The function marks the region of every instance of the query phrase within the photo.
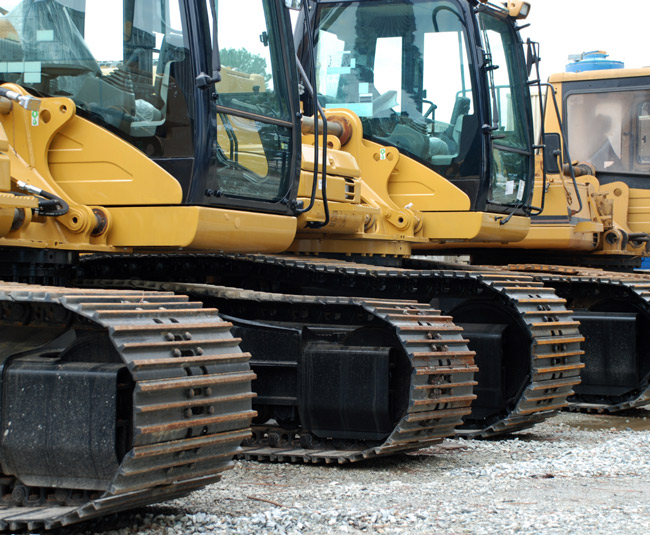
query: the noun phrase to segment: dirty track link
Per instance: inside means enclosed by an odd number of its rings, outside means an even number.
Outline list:
[[[473,396],[474,353],[469,351],[461,329],[428,305],[413,301],[285,295],[197,284],[155,283],[132,283],[153,288],[185,293],[219,309],[235,326],[234,332],[243,331],[242,347],[248,350],[247,340],[259,338],[261,342],[251,349],[251,365],[259,379],[252,385],[258,396],[254,406],[264,421],[253,427],[253,437],[245,442],[243,454],[247,459],[299,462],[345,463],[427,447],[453,435],[463,416],[469,413]],[[295,417],[284,421],[279,417],[293,407]],[[291,353],[291,342],[302,344],[303,350]]]
[[[0,282],[0,326],[3,341],[2,426],[0,529],[9,530],[50,528],[178,497],[218,480],[222,471],[230,467],[242,441],[250,437],[252,381],[248,354],[241,351],[227,324],[213,311],[180,295],[139,291],[75,289]]]
[[[582,384],[575,388],[575,395],[569,399],[571,409],[589,412],[616,412],[650,404],[650,352],[647,335],[650,330],[650,274],[612,272],[594,268],[537,264],[512,264],[507,268],[521,272],[526,272],[555,289],[559,295],[565,298],[581,323],[581,330],[586,337],[583,379]]]
[[[510,273],[506,270],[442,264],[424,260],[402,259],[401,267],[389,267],[359,261],[292,255],[259,255],[255,254],[221,255],[186,254],[158,256],[86,257],[81,264],[83,278],[146,278],[150,280],[206,283],[284,294],[347,296],[384,300],[412,300],[428,304],[452,317],[455,324],[463,326],[470,350],[476,350],[477,377],[478,385],[474,390],[478,397],[472,404],[472,413],[464,418],[461,434],[485,437],[509,433],[530,427],[567,406],[567,398],[580,381],[582,337],[565,301],[530,275]],[[278,433],[272,441],[287,441],[285,434]]]
[[[555,414],[568,405],[567,397],[573,394],[573,387],[580,383],[582,337],[578,330],[579,324],[552,289],[528,275],[512,273],[498,269],[443,265],[431,261],[406,259],[403,267],[385,267],[343,260],[282,255],[237,255],[219,264],[224,273],[245,273],[248,280],[263,280],[279,289],[290,291],[291,284],[300,285],[304,292],[330,290],[345,295],[360,295],[378,298],[409,298],[432,303],[465,329],[465,337],[470,340],[470,349],[474,349],[479,370],[475,391],[478,396],[458,433],[464,436],[488,437],[506,434],[525,429]]]

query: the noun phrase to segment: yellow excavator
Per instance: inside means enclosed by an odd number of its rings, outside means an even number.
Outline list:
[[[155,287],[182,292],[217,307],[235,325],[234,332],[243,339],[242,348],[254,355],[254,436],[245,445],[245,455],[255,459],[345,462],[412,448],[424,443],[427,433],[435,439],[449,432],[448,423],[420,417],[416,440],[395,415],[404,413],[404,407],[419,406],[404,394],[411,388],[395,379],[408,367],[393,358],[381,359],[382,351],[359,350],[335,358],[327,343],[349,340],[372,348],[378,339],[373,330],[358,331],[354,338],[322,328],[305,331],[297,319],[313,312],[298,312],[298,301],[287,302],[289,317],[279,316],[278,305],[264,307],[235,298],[233,294],[216,294],[214,284],[273,294],[418,301],[459,317],[472,350],[479,353],[476,399],[470,414],[465,414],[462,433],[485,436],[521,430],[556,413],[579,380],[581,341],[576,324],[558,296],[528,276],[411,260],[414,248],[451,241],[497,243],[523,239],[529,228],[528,203],[534,181],[530,108],[524,108],[513,122],[519,140],[527,149],[509,147],[492,134],[498,127],[488,102],[493,94],[480,24],[489,26],[492,35],[512,64],[506,76],[515,90],[522,84],[517,66],[523,62],[514,22],[528,4],[518,4],[511,9],[468,2],[416,2],[416,6],[383,5],[381,2],[345,2],[334,11],[324,2],[305,4],[298,26],[305,32],[305,43],[314,43],[314,24],[325,13],[341,23],[358,12],[358,22],[350,35],[342,35],[355,43],[355,30],[388,23],[386,37],[397,38],[393,18],[411,25],[418,48],[400,40],[400,49],[412,55],[404,56],[415,68],[407,76],[415,84],[425,64],[417,59],[424,53],[438,55],[432,44],[453,40],[458,50],[438,70],[455,64],[453,99],[460,87],[467,96],[459,98],[459,113],[469,100],[465,134],[459,122],[462,152],[443,152],[442,122],[428,131],[404,115],[400,136],[414,136],[434,152],[440,167],[429,170],[417,154],[404,153],[389,139],[367,140],[364,107],[336,107],[327,111],[316,98],[314,63],[302,53],[305,68],[300,63],[304,111],[301,174],[295,201],[279,198],[284,208],[297,215],[297,233],[283,255],[176,253],[172,262],[154,255],[97,255],[80,259],[80,279],[120,279],[131,287],[156,281]],[[244,170],[249,184],[231,181],[227,175],[209,183],[203,193],[211,202],[232,202],[245,194],[244,186],[261,191],[269,185],[269,164],[264,161],[276,139],[254,122],[263,110],[272,87],[267,73],[254,71],[255,57],[223,49],[224,87],[216,94],[217,153],[227,167]],[[469,412],[466,382],[452,373],[443,380],[451,386],[438,387],[442,378],[426,378],[440,414],[456,417]],[[349,77],[365,66],[353,54],[323,59],[345,76],[336,79],[345,89]],[[247,50],[268,55],[268,38],[252,28]],[[384,47],[384,35],[367,33],[367,45]],[[368,100],[368,83],[358,82],[355,99]],[[447,344],[436,345],[436,351],[455,358],[460,352]],[[380,109],[393,99],[394,90],[373,103]],[[418,30],[414,21],[423,14],[432,22]],[[427,98],[416,102],[430,116]],[[429,73],[427,83],[430,92],[438,85]],[[452,386],[465,387],[463,396],[454,394]],[[426,95],[425,86],[408,89]],[[318,343],[312,348],[308,343],[316,336]]]
[[[581,261],[600,267],[611,267],[617,270],[639,268],[642,257],[647,254],[650,239],[650,210],[648,209],[648,189],[644,179],[650,174],[650,94],[645,87],[650,79],[650,69],[612,69],[551,75],[545,111],[545,137],[548,147],[545,168],[550,175],[547,188],[547,202],[559,204],[559,195],[550,195],[555,183],[566,183],[564,214],[568,228],[574,231],[572,248],[592,253]],[[558,161],[559,151],[564,153],[562,139],[566,137],[568,153],[560,155],[571,159],[573,166],[564,165],[569,162]],[[562,211],[558,206],[548,211],[556,219]],[[587,228],[575,228],[575,219],[587,225]],[[596,245],[589,231],[599,234]],[[574,226],[568,227],[570,216],[574,216]],[[571,172],[580,180],[574,186]],[[558,239],[559,246],[570,240]],[[590,221],[601,224],[589,228]],[[543,225],[543,218],[533,224]],[[581,211],[581,205],[592,205]],[[559,104],[557,112],[553,101]]]
[[[513,269],[537,273],[536,278],[555,288],[581,322],[581,332],[587,338],[584,346],[586,368],[571,400],[572,408],[589,411],[614,412],[650,403],[650,356],[644,339],[650,320],[647,290],[650,278],[636,270],[648,254],[650,241],[650,191],[646,182],[650,172],[650,92],[647,88],[650,80],[650,68],[589,70],[556,74],[550,77],[543,116],[545,155],[539,160],[535,202],[540,203],[544,191],[543,212],[532,218],[529,236],[498,257],[487,254],[476,255],[482,261],[511,262]]]
[[[282,259],[270,278],[264,265],[271,260],[249,259],[257,281],[266,279],[269,287],[281,292],[330,292],[370,296],[410,296],[440,308],[463,327],[479,368],[471,414],[465,417],[461,434],[487,436],[522,429],[566,406],[566,398],[580,379],[580,336],[577,323],[552,291],[525,275],[416,258],[415,253],[476,244],[493,247],[523,239],[528,234],[534,167],[534,144],[524,56],[516,24],[528,14],[529,3],[513,2],[507,6],[476,2],[435,0],[415,2],[311,2],[296,24],[295,40],[302,65],[311,77],[303,98],[303,110],[337,125],[310,138],[326,147],[327,181],[318,189],[315,209],[306,214],[290,250],[319,258]],[[352,184],[358,181],[362,203],[375,210],[362,217],[352,201]],[[318,226],[327,219],[341,229],[329,235]],[[338,163],[351,155],[360,169]],[[330,186],[338,180],[341,188],[330,194]],[[278,433],[286,447],[291,437]],[[378,248],[380,237],[386,238],[382,249]],[[281,273],[293,274],[285,282]]]
[[[579,381],[581,335],[562,299],[531,276],[411,259],[411,252],[432,244],[484,242],[499,244],[527,236],[534,177],[530,108],[524,104],[507,123],[497,115],[496,98],[517,98],[526,86],[515,67],[523,61],[515,22],[529,7],[518,1],[508,8],[467,0],[428,0],[403,6],[382,1],[303,4],[304,43],[313,43],[314,21],[327,21],[344,46],[317,61],[343,90],[352,74],[360,76],[356,91],[330,95],[316,81],[316,63],[296,64],[287,9],[300,2],[273,0],[194,2],[183,0],[115,0],[103,3],[65,0],[25,0],[13,3],[0,20],[0,47],[3,51],[0,78],[0,261],[3,351],[0,459],[3,495],[0,529],[49,528],[182,495],[217,480],[237,453],[261,459],[343,463],[426,447],[454,434],[463,417],[466,434],[491,435],[526,428],[558,411]],[[437,75],[452,65],[455,73],[447,120],[441,121],[442,103],[435,95]],[[371,58],[399,88],[376,89],[361,77]],[[505,54],[510,97],[501,94],[494,80],[496,47]],[[380,63],[397,53],[405,59],[400,74]],[[409,152],[401,146],[413,138],[419,150]],[[367,110],[381,114],[373,123]]]
[[[352,8],[324,4],[314,10],[316,32],[311,53],[307,39],[300,37],[305,64],[312,57],[319,97],[325,108],[342,107],[359,114],[365,141],[389,146],[440,175],[467,194],[474,206],[486,201],[492,210],[506,209],[506,216],[497,219],[505,228],[520,211],[531,214],[531,226],[525,238],[502,243],[480,235],[468,240],[436,239],[440,221],[454,221],[444,209],[427,218],[426,189],[413,178],[417,173],[398,170],[385,181],[387,194],[422,213],[424,242],[411,247],[422,254],[469,253],[471,265],[507,265],[513,273],[526,273],[557,291],[581,323],[580,333],[586,337],[583,379],[571,401],[574,408],[612,412],[650,402],[650,358],[642,338],[649,321],[646,299],[647,277],[630,271],[646,253],[649,240],[647,188],[643,187],[643,173],[647,174],[646,96],[643,71],[559,75],[551,78],[563,109],[557,112],[550,97],[545,109],[546,131],[539,147],[529,140],[531,130],[527,122],[528,69],[530,73],[538,55],[535,43],[529,43],[527,60],[515,56],[515,40],[499,42],[497,25],[482,16],[500,10],[502,20],[522,18],[530,8],[527,3],[509,2],[500,7],[483,2],[474,6],[478,13],[477,31],[484,54],[478,59],[456,53],[473,29],[457,12],[453,3],[442,3],[427,11],[418,3],[394,4],[391,18],[381,19],[378,6],[368,2]],[[482,361],[482,354],[496,354],[494,345],[485,353],[489,337],[474,338],[480,372],[474,414],[481,410],[486,375],[495,360]],[[487,118],[477,122],[480,110],[468,65],[477,65],[485,77]],[[542,150],[535,163],[537,177],[531,199],[519,182],[533,149]],[[466,324],[466,307],[459,309],[454,301],[436,298],[439,306],[465,327],[471,341],[473,328]],[[579,160],[590,162],[573,165],[560,124],[562,114],[568,122],[568,147],[575,146]],[[562,361],[555,377],[575,373],[576,361]],[[461,69],[441,72],[453,54],[460,58]],[[300,242],[292,247],[324,251],[328,245]],[[481,171],[493,175],[488,187],[477,187]],[[481,146],[488,147],[489,155],[473,161]],[[441,29],[461,28],[447,38]],[[400,266],[415,266],[415,261],[406,259]],[[565,332],[566,325],[558,324],[556,332]],[[599,154],[590,159],[589,147]],[[584,119],[599,109],[591,121]],[[409,20],[410,9],[418,15]],[[471,426],[472,416],[464,419]]]
[[[298,459],[345,462],[428,446],[453,433],[473,399],[474,354],[451,318],[409,296],[358,298],[328,289],[330,296],[292,295],[244,289],[243,280],[259,278],[248,264],[264,263],[284,281],[293,275],[269,254],[288,250],[315,204],[319,163],[313,176],[300,170],[301,142],[298,79],[286,6],[278,0],[259,0],[213,3],[159,0],[127,0],[104,3],[26,0],[12,4],[0,20],[0,45],[3,55],[0,91],[0,262],[3,348],[0,529],[8,530],[49,528],[183,495],[217,480],[251,434],[253,382],[259,418],[271,411],[279,429],[297,429],[294,435],[304,446]],[[359,202],[359,182],[345,175],[329,191],[359,204],[361,225],[381,212]],[[232,54],[222,80],[220,52]],[[335,212],[322,232],[338,232]],[[264,441],[277,448],[278,433],[266,433]],[[251,372],[249,347],[260,351]]]
[[[579,377],[580,336],[575,322],[555,293],[527,276],[411,260],[413,249],[432,243],[505,242],[524,238],[529,228],[527,201],[532,191],[533,171],[530,108],[523,108],[515,126],[528,150],[492,143],[490,117],[487,59],[478,24],[490,24],[502,49],[512,50],[510,75],[515,89],[521,84],[515,65],[523,61],[513,21],[523,8],[517,3],[516,11],[464,1],[454,2],[420,2],[406,8],[374,2],[344,2],[336,12],[340,22],[359,9],[359,24],[386,23],[395,17],[413,26],[417,16],[428,13],[431,24],[413,32],[421,47],[432,39],[455,40],[458,52],[446,60],[457,67],[459,83],[467,95],[459,99],[460,112],[471,99],[461,153],[440,153],[444,142],[439,131],[430,130],[423,142],[440,156],[438,170],[427,169],[416,154],[403,154],[388,138],[368,143],[363,108],[327,110],[316,105],[313,66],[307,56],[302,71],[303,111],[313,116],[304,119],[301,173],[295,200],[278,194],[279,207],[297,216],[296,233],[283,255],[206,253],[177,252],[172,259],[151,254],[87,256],[80,260],[79,280],[120,279],[115,284],[181,291],[216,307],[235,325],[234,332],[243,339],[242,349],[255,355],[251,363],[256,375],[254,437],[245,443],[245,456],[257,459],[346,462],[412,448],[447,434],[463,412],[465,434],[489,436],[530,427],[563,407]],[[312,318],[315,312],[299,311],[299,301],[289,299],[266,306],[214,290],[216,284],[281,295],[353,297],[375,300],[409,300],[459,315],[466,333],[459,339],[480,354],[477,396],[469,413],[468,374],[433,377],[424,366],[417,374],[430,376],[421,389],[437,393],[436,402],[414,403],[411,396],[418,390],[396,380],[414,363],[374,349],[345,351],[337,358],[326,343],[376,346],[377,336],[372,329],[360,330],[351,338],[344,328],[337,336],[323,326],[305,330],[299,317]],[[216,94],[216,157],[226,168],[220,179],[207,182],[200,195],[209,203],[243,203],[248,191],[276,193],[277,184],[268,179],[273,165],[288,168],[278,151],[290,144],[257,124],[257,118],[269,109],[268,98],[274,87],[268,73],[254,67],[257,56],[268,57],[270,39],[252,25],[245,54],[238,49],[222,49],[224,79]],[[406,407],[434,407],[451,420],[409,416],[409,422],[420,422],[416,433],[398,423]],[[332,5],[305,3],[299,27],[306,31],[305,43],[313,41],[314,22]],[[465,372],[468,355],[446,343],[433,346],[445,358],[437,364]],[[405,117],[401,136],[421,135],[421,126]],[[346,61],[363,67],[354,57],[345,57],[331,68],[347,70]],[[244,180],[229,180],[230,168],[244,171]],[[414,61],[424,50],[404,43],[403,50],[412,52]],[[368,43],[384,47],[382,35],[369,35]],[[357,87],[357,98],[367,100],[367,84]],[[389,92],[376,105],[385,107],[396,91]],[[414,82],[422,75],[414,70],[409,75]],[[508,177],[501,169],[514,165]],[[286,305],[286,318],[277,310]],[[425,87],[411,89],[425,95]],[[399,30],[388,25],[392,36]]]

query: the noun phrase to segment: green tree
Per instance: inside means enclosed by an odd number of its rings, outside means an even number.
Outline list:
[[[245,73],[262,75],[267,83],[271,78],[271,74],[267,73],[267,61],[260,55],[250,53],[248,50],[242,48],[240,49],[226,48],[220,50],[220,54],[221,64],[226,67],[232,68]]]

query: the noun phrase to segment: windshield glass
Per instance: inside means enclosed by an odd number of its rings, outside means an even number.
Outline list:
[[[209,184],[210,188],[230,197],[249,198],[267,201],[278,201],[288,193],[290,186],[290,168],[293,124],[289,106],[290,96],[283,60],[283,43],[280,37],[282,19],[275,3],[269,0],[216,1],[217,26],[220,49],[221,69],[221,81],[215,85],[217,93],[217,132],[219,169]]]
[[[41,95],[68,97],[75,101],[78,109],[96,122],[112,129],[153,156],[192,155],[191,136],[187,135],[190,91],[182,76],[189,55],[185,41],[179,3],[165,0],[145,0],[92,2],[84,0],[24,0],[20,2],[3,2],[2,8],[8,11],[0,20],[0,47],[3,61],[0,76],[5,82],[14,82]],[[164,136],[156,136],[164,126]]]
[[[591,163],[599,173],[630,173],[647,175],[650,171],[650,90],[645,89],[623,90],[577,93],[570,94],[566,100],[567,128],[571,158]]]
[[[102,1],[70,0],[24,0],[20,2],[3,2],[2,7],[7,13],[0,18],[0,48],[2,55],[0,78],[6,82],[14,82],[43,96],[63,96],[73,99],[80,113],[114,131],[152,156],[192,155],[192,139],[187,130],[191,113],[191,90],[184,78],[189,56],[184,33],[179,2],[164,0],[106,0]]]
[[[316,63],[316,85],[320,101],[328,108],[345,107],[361,117],[365,136],[381,144],[396,146],[403,152],[421,161],[449,179],[478,178],[481,171],[481,145],[478,116],[476,112],[473,69],[468,53],[467,29],[461,11],[455,2],[443,0],[395,3],[383,0],[320,5],[318,15],[315,49]]]
[[[492,149],[491,182],[489,201],[500,204],[520,204],[528,199],[532,174],[532,116],[529,92],[524,73],[521,45],[516,38],[512,27],[508,21],[482,12],[479,17],[487,60],[488,83],[490,94],[491,129]]]

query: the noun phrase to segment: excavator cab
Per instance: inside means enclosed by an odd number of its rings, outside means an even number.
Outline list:
[[[2,18],[0,45],[6,62],[2,80],[16,84],[38,97],[65,97],[75,102],[77,115],[119,136],[169,173],[181,187],[183,196],[173,203],[212,206],[225,206],[290,215],[291,197],[295,197],[296,167],[299,157],[300,132],[297,127],[297,70],[285,67],[294,59],[287,37],[291,32],[283,3],[269,0],[248,0],[244,2],[189,2],[181,0],[115,0],[101,3],[69,0],[22,0]],[[243,25],[241,8],[256,14]],[[124,196],[109,200],[110,205],[124,204]],[[164,189],[165,179],[158,186]]]
[[[640,262],[640,257],[648,255],[650,238],[650,215],[647,211],[650,169],[650,91],[648,87],[650,68],[636,69],[615,69],[554,74],[549,78],[560,103],[571,160],[590,164],[589,175],[595,175],[590,180],[595,190],[608,197],[613,206],[607,215],[612,218],[612,229],[599,247],[607,256],[631,259],[627,266]],[[545,130],[561,136],[562,130],[554,113],[547,112],[545,116]]]
[[[424,0],[411,2],[359,1],[315,2],[311,23],[313,30],[313,55],[308,31],[300,38],[299,49],[304,65],[313,61],[318,98],[324,108],[345,108],[356,113],[362,121],[364,138],[396,149],[432,170],[468,195],[471,210],[522,215],[529,213],[534,171],[530,100],[520,42],[507,10],[463,0]]]
[[[647,69],[588,72],[576,74],[564,73],[552,75],[550,81],[562,95],[562,112],[565,122],[572,159],[593,165],[600,183],[605,184],[621,180],[634,188],[647,189],[645,177],[650,174],[650,94],[647,87],[650,74]],[[558,128],[549,116],[546,125],[553,132]]]
[[[184,0],[115,0],[99,3],[82,0],[22,0],[0,18],[0,47],[6,59],[0,81],[12,84],[11,90],[40,98],[41,111],[33,113],[18,106],[0,118],[12,144],[25,162],[11,161],[12,168],[35,167],[43,179],[30,179],[32,184],[66,201],[70,215],[56,213],[69,232],[62,242],[59,228],[48,231],[48,245],[67,248],[73,240],[76,248],[86,243],[105,248],[163,246],[232,250],[283,251],[294,238],[296,199],[299,178],[300,140],[297,70],[291,39],[291,25],[285,3],[278,0],[247,0],[243,2],[191,2]],[[15,238],[42,241],[44,228],[9,223]],[[46,147],[35,156],[23,140]],[[18,132],[13,124],[19,120],[29,127]],[[243,9],[255,15],[245,17]]]

